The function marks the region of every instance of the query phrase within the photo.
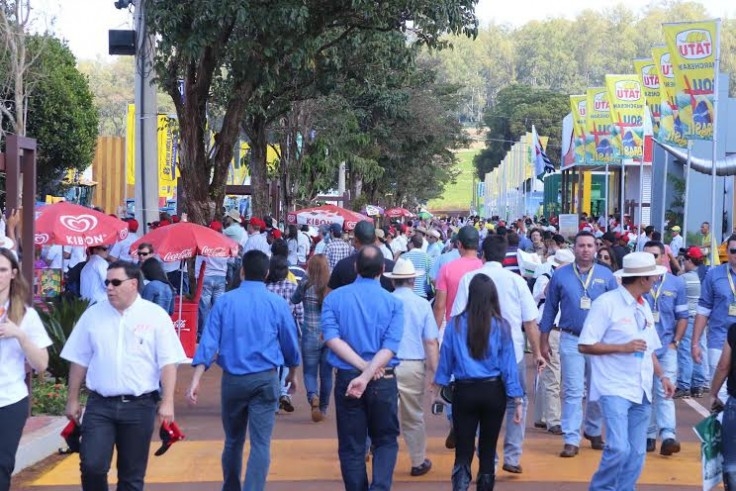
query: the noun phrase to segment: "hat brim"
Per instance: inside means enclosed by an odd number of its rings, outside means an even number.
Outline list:
[[[640,277],[649,276],[660,276],[667,273],[667,269],[662,266],[656,265],[654,271],[649,270],[645,272],[641,271],[633,272],[626,272],[625,269],[619,269],[618,271],[614,272],[614,276],[622,278],[627,277],[633,277],[642,276]]]
[[[384,276],[390,279],[411,279],[419,277],[424,275],[424,273],[422,272],[416,272],[408,275],[404,274],[395,274],[391,272],[387,272],[383,274]]]
[[[13,249],[14,245],[15,245],[14,241],[6,236],[1,238],[0,239],[0,248]]]

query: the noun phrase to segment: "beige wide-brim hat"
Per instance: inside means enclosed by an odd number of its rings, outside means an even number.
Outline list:
[[[237,210],[233,209],[230,209],[226,214],[226,216],[234,220],[239,223],[241,223],[241,219],[240,215]]]
[[[623,268],[613,273],[618,277],[653,276],[659,276],[664,274],[668,271],[665,267],[657,265],[653,254],[646,252],[633,252],[624,256],[623,261]]]
[[[551,264],[557,267],[574,262],[575,258],[573,252],[569,249],[559,249],[550,260]]]
[[[423,276],[424,272],[417,272],[413,264],[409,260],[403,259],[398,259],[395,264],[392,272],[385,272],[384,276],[391,279],[408,279],[415,278],[419,276]]]

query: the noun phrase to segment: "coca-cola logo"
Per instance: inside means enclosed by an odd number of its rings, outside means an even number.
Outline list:
[[[190,258],[194,256],[194,250],[190,248],[175,252],[168,252],[162,256],[162,260],[165,262],[179,261]]]
[[[49,240],[50,238],[48,234],[44,233],[34,234],[34,243],[37,245],[42,245],[46,244]]]
[[[62,225],[73,232],[82,233],[88,232],[96,227],[98,223],[97,217],[87,214],[75,216],[65,215],[60,216],[59,220]]]
[[[211,257],[227,257],[229,254],[229,249],[222,247],[215,247],[203,246],[201,250],[201,255]]]

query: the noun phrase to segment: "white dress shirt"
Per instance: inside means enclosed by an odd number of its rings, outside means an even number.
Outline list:
[[[64,268],[65,272],[74,267],[78,264],[86,260],[86,251],[85,247],[81,246],[63,246],[63,253],[70,253],[70,258],[65,262],[65,266]]]
[[[80,273],[80,293],[81,297],[92,302],[101,302],[107,300],[106,288],[104,284],[106,277],[109,264],[106,260],[96,254],[92,254]]]
[[[29,395],[25,381],[25,355],[16,338],[7,338],[0,340],[0,407],[4,407],[18,402]],[[21,330],[25,332],[31,342],[39,348],[46,348],[53,343],[47,334],[42,322],[36,311],[32,308],[28,308],[19,326]],[[3,323],[7,317],[3,315],[0,319]]]
[[[121,314],[107,301],[97,303],[86,310],[74,328],[61,353],[62,358],[87,368],[86,385],[88,389],[106,397],[124,395],[137,396],[159,390],[161,370],[166,365],[182,363],[187,359],[169,315],[158,305],[143,299],[139,296],[131,306]]]
[[[647,348],[644,353],[621,353],[588,356],[591,365],[590,390],[590,399],[595,402],[602,396],[617,396],[638,404],[642,403],[643,395],[651,402],[654,370],[653,366],[652,353],[661,347],[661,343],[648,302],[644,299],[641,304],[631,295],[627,289],[622,286],[617,289],[604,293],[594,300],[587,316],[579,338],[578,345],[593,345],[597,343],[614,344],[624,344],[636,339],[640,339],[646,342]]]
[[[502,317],[509,322],[514,343],[515,356],[518,364],[524,357],[525,340],[521,324],[537,319],[538,311],[536,304],[525,280],[517,274],[504,268],[500,262],[493,262],[487,262],[479,269],[465,274],[460,281],[455,299],[452,307],[451,316],[457,316],[465,310],[467,303],[470,282],[476,274],[484,274],[493,280],[497,290]]]
[[[243,248],[243,254],[251,250],[259,250],[265,253],[269,258],[271,255],[271,251],[270,246],[267,241],[266,234],[256,233],[255,234],[248,236]]]
[[[52,269],[61,269],[63,261],[63,247],[60,245],[52,245],[48,247],[45,253],[45,258],[49,268]]]
[[[131,255],[130,252],[131,245],[140,238],[136,233],[130,232],[125,238],[115,243],[111,249],[109,254],[116,259],[131,262],[136,262]]]

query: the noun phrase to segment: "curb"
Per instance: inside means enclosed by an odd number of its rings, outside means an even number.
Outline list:
[[[65,443],[61,437],[60,433],[66,425],[68,421],[66,417],[61,416],[52,418],[50,421],[38,429],[23,435],[16,455],[16,462],[14,471],[14,475],[56,453],[58,449],[64,447]]]

